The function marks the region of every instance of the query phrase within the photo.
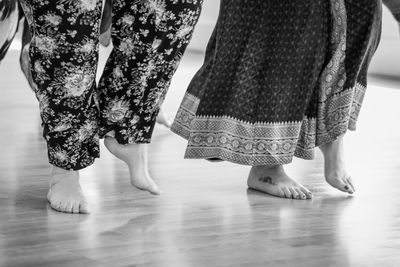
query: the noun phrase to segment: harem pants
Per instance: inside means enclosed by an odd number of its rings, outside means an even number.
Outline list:
[[[102,5],[102,0],[21,0],[23,9],[27,18],[32,36],[29,53],[31,70],[36,95],[40,105],[40,111],[43,124],[43,135],[47,142],[49,162],[58,167],[69,170],[78,170],[89,166],[99,154],[99,138],[112,131],[119,144],[142,143],[150,143],[156,117],[163,101],[173,75],[189,41],[201,10],[202,0],[113,0],[112,11],[112,40],[114,46],[97,88],[95,78],[98,59],[99,33]]]

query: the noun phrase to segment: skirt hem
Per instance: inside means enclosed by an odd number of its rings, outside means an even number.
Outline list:
[[[171,131],[189,141],[184,158],[191,159],[208,159],[217,158],[239,164],[254,166],[258,165],[285,164],[291,163],[294,156],[311,161],[314,157],[314,148],[333,141],[342,136],[349,130],[355,130],[356,123],[366,88],[358,83],[353,87],[319,105],[328,107],[324,110],[331,112],[322,112],[323,118],[310,118],[304,117],[303,121],[283,122],[257,122],[253,123],[240,120],[227,116],[199,116],[195,114],[201,100],[190,93],[186,93],[172,126]]]

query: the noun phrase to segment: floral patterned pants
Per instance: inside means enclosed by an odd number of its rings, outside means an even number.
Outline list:
[[[98,87],[95,82],[95,77],[98,59],[99,32],[102,4],[102,0],[20,0],[33,36],[29,53],[34,88],[40,107],[40,111],[44,129],[43,134],[47,142],[50,163],[58,167],[69,170],[77,170],[90,166],[99,155],[99,138],[112,131],[119,144],[142,143],[149,143],[151,138],[159,108],[164,99],[172,77],[187,46],[201,11],[202,0],[113,0],[112,13],[112,39],[114,47],[108,60]]]

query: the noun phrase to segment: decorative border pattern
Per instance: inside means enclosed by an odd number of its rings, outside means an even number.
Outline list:
[[[200,102],[198,98],[189,93],[186,93],[178,110],[171,128],[172,131],[187,140],[189,139],[191,128],[191,124],[196,115],[197,108]]]
[[[353,88],[345,90],[331,97],[327,100],[319,103],[319,109],[317,121],[317,136],[315,146],[319,146],[333,141],[348,131],[346,130],[356,130],[356,124],[364,97],[366,91],[366,87],[358,83]]]
[[[354,130],[359,111],[366,88],[358,83],[356,86],[330,98],[328,102],[319,104],[325,106],[327,113],[321,114],[327,117],[305,118],[301,121],[276,123],[264,122],[251,123],[226,116],[196,116],[196,112],[200,102],[198,98],[193,95],[186,93],[171,129],[175,133],[188,140],[188,146],[184,158],[209,159],[220,159],[243,165],[289,164],[294,156],[309,160],[314,158],[314,148],[321,145],[335,140],[349,129]]]

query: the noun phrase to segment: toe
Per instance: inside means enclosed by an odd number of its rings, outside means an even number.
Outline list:
[[[60,211],[65,212],[67,212],[67,208],[68,202],[64,202],[60,204]]]
[[[296,190],[298,194],[300,197],[300,199],[307,199],[307,197],[305,193],[303,192],[302,192],[301,188],[297,188]]]
[[[131,184],[135,187],[141,190],[146,191],[154,195],[159,195],[163,192],[161,190],[155,182],[149,177],[143,176],[146,178],[142,178],[136,179],[131,177]],[[138,177],[143,177],[142,175],[138,175]]]
[[[161,195],[162,193],[161,189],[157,186],[154,186],[149,190],[151,194],[156,195]]]
[[[352,177],[348,177],[346,180],[347,182],[350,186],[354,194],[355,190],[356,192],[355,187],[351,178]]]
[[[73,211],[72,212],[73,208],[73,204],[74,203],[71,202],[67,203],[65,212],[68,213],[72,213]]]
[[[89,214],[88,204],[86,202],[82,202],[81,204],[80,202],[79,209],[79,213],[85,214]]]
[[[285,186],[280,189],[283,191],[286,198],[292,198],[292,195],[288,187]]]
[[[297,191],[294,187],[290,187],[289,189],[291,193],[293,199],[299,199],[300,197]]]
[[[57,211],[61,211],[61,202],[58,202],[53,200],[53,201],[50,202],[50,204],[51,208]]]
[[[75,202],[74,204],[73,202],[72,213],[77,214],[80,212],[79,203],[80,202]]]
[[[307,199],[311,199],[312,198],[312,194],[309,190],[304,187],[300,187],[301,193],[302,191],[303,195],[304,193]]]
[[[279,197],[286,198],[286,196],[285,192],[282,188],[278,188],[278,190],[277,194]]]
[[[344,180],[343,178],[342,183],[345,184],[344,188],[345,192],[350,193],[348,194],[353,194],[354,192],[354,190],[353,190],[351,185],[350,185],[345,178]]]
[[[341,179],[335,178],[337,179],[330,179],[328,182],[330,185],[339,190],[343,192],[345,192],[347,193],[349,189],[349,185],[348,185]]]

